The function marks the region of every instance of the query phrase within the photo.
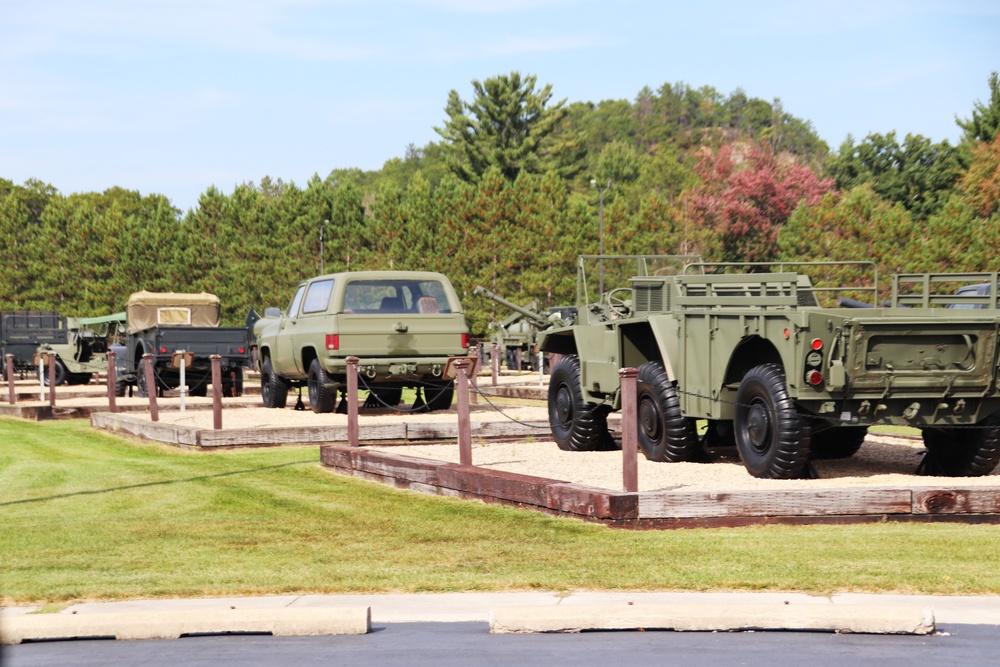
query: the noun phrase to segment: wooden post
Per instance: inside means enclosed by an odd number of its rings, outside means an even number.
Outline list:
[[[346,359],[347,365],[347,401],[348,425],[347,429],[348,441],[348,445],[352,447],[359,447],[359,434],[358,415],[359,411],[358,398],[358,366],[360,359],[355,356],[351,356]]]
[[[470,378],[471,384],[471,393],[470,400],[471,404],[476,405],[478,404],[478,373],[472,373]],[[480,347],[477,345],[470,348],[470,357],[480,357]],[[478,369],[479,365],[474,366]]]
[[[637,435],[638,422],[636,401],[637,397],[637,382],[638,368],[623,368],[619,370],[621,382],[622,402],[622,441],[623,463],[623,477],[624,491],[632,493],[638,492],[637,454],[638,450]]]
[[[13,406],[16,402],[16,393],[14,379],[13,354],[5,354],[5,371],[8,383],[9,402]]]
[[[146,382],[147,394],[149,401],[149,408],[151,421],[158,422],[158,409],[156,396],[157,392],[157,388],[153,366],[153,353],[145,353],[142,358],[144,362],[144,373]]]
[[[498,383],[498,379],[500,360],[499,344],[493,343],[491,347],[491,359],[492,381],[492,386],[496,387]]]
[[[48,355],[48,370],[49,392],[49,403],[50,407],[54,408],[56,403],[55,380],[56,370],[56,363],[57,361],[55,352],[50,352]]]
[[[455,391],[457,395],[458,427],[458,441],[460,452],[460,465],[472,466],[471,444],[471,429],[470,420],[468,371],[473,362],[469,359],[460,359],[455,361],[456,375],[456,384]]]
[[[108,367],[107,378],[107,385],[109,409],[111,413],[117,413],[118,409],[116,403],[116,386],[117,382],[116,377],[116,352],[110,349],[106,354]]]
[[[221,366],[221,355],[214,354],[210,356],[213,393],[213,428],[216,430],[222,430],[222,389]]]

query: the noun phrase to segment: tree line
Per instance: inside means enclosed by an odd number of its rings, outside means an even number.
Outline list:
[[[956,119],[964,134],[957,146],[916,135],[872,134],[859,142],[850,137],[832,153],[808,123],[785,112],[781,104],[677,83],[640,91],[634,101],[552,102],[550,85],[538,89],[535,77],[513,73],[473,82],[474,97],[468,101],[451,91],[437,142],[410,148],[375,172],[339,169],[301,185],[267,177],[225,193],[212,186],[185,215],[162,195],[111,188],[100,193],[64,194],[38,179],[19,184],[0,178],[0,309],[56,309],[65,315],[92,316],[120,310],[133,291],[209,291],[221,296],[225,323],[240,324],[251,307],[286,306],[297,282],[320,272],[386,268],[437,270],[448,275],[460,291],[473,332],[483,334],[490,320],[510,313],[471,294],[477,284],[519,303],[538,298],[548,307],[576,302],[576,256],[597,253],[602,233],[605,254],[698,254],[711,261],[870,260],[883,276],[893,272],[996,270],[1000,231],[1000,86],[995,72],[989,79],[989,98],[974,103],[969,119]],[[842,283],[852,276],[829,275]]]

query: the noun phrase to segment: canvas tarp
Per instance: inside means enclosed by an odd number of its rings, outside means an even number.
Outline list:
[[[131,295],[126,306],[128,332],[133,332],[160,325],[171,326],[185,326],[218,327],[220,322],[220,300],[216,295],[202,292],[195,294],[141,291]]]

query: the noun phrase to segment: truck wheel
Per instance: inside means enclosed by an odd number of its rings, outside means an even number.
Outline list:
[[[810,459],[840,459],[852,457],[861,447],[867,434],[868,427],[848,426],[850,427],[835,427],[820,431],[812,431],[810,441]]]
[[[1000,415],[995,413],[973,428],[951,429],[925,429],[922,434],[927,452],[919,471],[922,475],[965,477],[981,476],[990,474],[1000,462]]]
[[[116,397],[125,397],[128,386],[129,386],[127,382],[121,380],[117,380],[115,384],[114,393]]]
[[[576,355],[567,355],[560,358],[553,368],[548,391],[548,408],[550,424],[554,439],[559,448],[566,451],[583,451],[606,450],[615,448],[615,444],[609,433],[606,419],[608,412],[607,407],[595,407],[584,402],[580,386],[580,369],[579,360]]]
[[[704,451],[698,438],[696,420],[682,416],[677,391],[660,362],[652,361],[641,365],[638,371],[636,400],[638,421],[638,445],[648,460],[660,462],[691,462],[705,460]]]
[[[330,381],[327,373],[320,363],[318,359],[314,359],[310,365],[308,375],[308,395],[311,408],[315,413],[328,413],[334,410],[337,394],[335,388],[327,386]]]
[[[264,406],[267,408],[286,408],[288,390],[289,388],[285,381],[274,373],[270,359],[265,359],[261,372],[261,394]]]
[[[809,429],[788,394],[783,370],[777,364],[764,364],[752,368],[744,377],[737,392],[734,425],[737,448],[744,465],[750,474],[759,478],[789,479],[800,477],[808,460],[810,446]]]
[[[62,385],[66,379],[67,371],[61,360],[57,356],[55,363],[55,373],[54,382],[56,386]],[[49,373],[47,364],[46,363],[41,379],[45,386],[49,386]]]

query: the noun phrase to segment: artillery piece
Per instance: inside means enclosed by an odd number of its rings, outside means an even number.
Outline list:
[[[576,307],[554,307],[549,309],[547,315],[539,312],[541,307],[537,298],[524,306],[520,306],[491,292],[478,285],[474,290],[474,295],[487,298],[515,312],[500,321],[490,322],[489,327],[491,332],[490,341],[498,347],[502,352],[507,368],[511,370],[536,369],[537,362],[534,356],[538,335],[542,331],[553,328],[570,326],[575,323]]]

